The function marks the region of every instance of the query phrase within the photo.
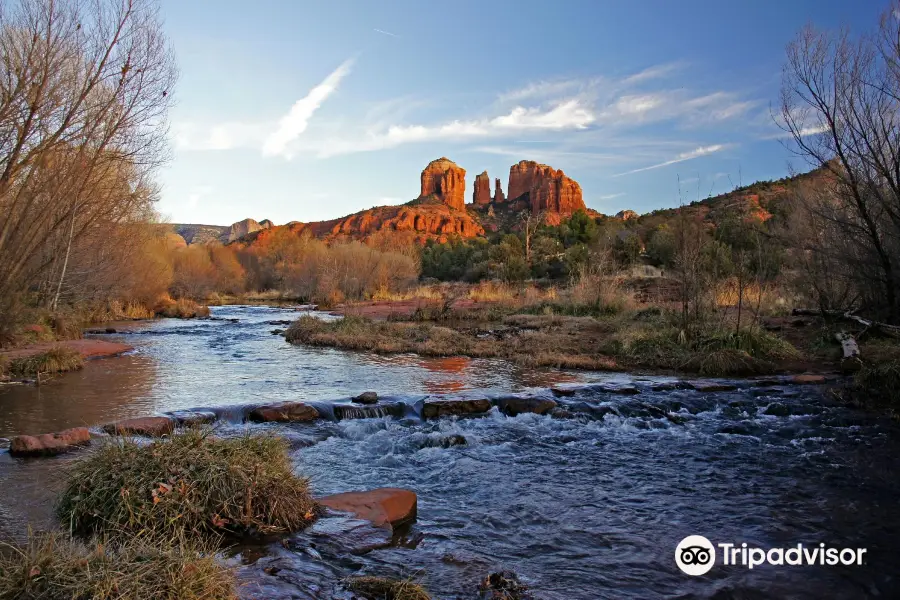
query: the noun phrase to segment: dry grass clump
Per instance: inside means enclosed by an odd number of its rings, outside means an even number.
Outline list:
[[[279,438],[251,435],[230,439],[219,439],[202,430],[190,430],[145,446],[128,439],[115,439],[76,463],[71,469],[57,509],[60,520],[75,534],[85,536],[100,534],[111,536],[146,535],[168,538],[175,535],[204,536],[223,534],[265,534],[297,530],[317,518],[318,507],[310,495],[307,480],[294,474],[286,442]]]
[[[367,600],[431,600],[429,593],[421,586],[409,580],[397,580],[381,577],[367,576],[348,577],[346,584],[349,590],[362,596]]]
[[[29,600],[236,600],[235,581],[232,572],[217,562],[212,547],[184,545],[161,546],[134,539],[122,545],[108,545],[96,541],[81,543],[58,533],[31,535],[25,545],[8,545],[0,549],[0,598]]]
[[[188,298],[179,298],[177,301],[170,298],[162,298],[154,309],[156,316],[171,318],[179,318],[186,319],[193,318],[208,317],[210,313],[208,306],[202,305]]]
[[[7,372],[14,377],[36,377],[40,375],[66,372],[81,369],[83,365],[83,358],[79,351],[63,346],[57,346],[45,352],[11,359],[6,367]]]

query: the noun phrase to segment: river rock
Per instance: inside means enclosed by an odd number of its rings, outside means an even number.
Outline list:
[[[104,425],[103,430],[112,435],[137,435],[149,437],[160,437],[164,435],[171,434],[175,427],[176,423],[175,419],[165,416],[153,416],[140,418],[128,419]]]
[[[22,435],[13,437],[10,443],[10,454],[14,456],[46,456],[60,454],[90,443],[91,436],[89,430],[83,427],[69,429],[59,432],[37,435],[38,436]]]
[[[320,419],[320,413],[313,407],[307,404],[300,402],[280,402],[280,403],[258,406],[251,410],[248,416],[251,421],[258,422],[308,422]]]
[[[340,555],[348,552],[355,555],[362,555],[374,550],[389,547],[393,540],[392,531],[384,527],[376,527],[371,521],[341,514],[334,513],[318,520],[302,533],[304,539],[288,540],[288,547],[295,551],[304,549],[302,545],[306,539],[310,539],[318,552],[328,555]]]
[[[823,384],[827,382],[827,378],[823,375],[811,374],[802,374],[800,375],[796,375],[791,378],[791,383],[796,384]]]
[[[360,405],[358,404],[333,404],[332,408],[335,418],[339,420],[354,419],[381,418],[388,416],[396,418],[402,418],[406,411],[406,405],[401,402],[395,402],[391,403],[381,403]]]
[[[204,410],[179,410],[166,413],[173,418],[179,426],[186,427],[195,427],[213,423],[219,419],[215,412]]]
[[[548,398],[520,397],[505,397],[497,400],[496,403],[500,411],[509,416],[516,416],[523,413],[533,413],[543,415],[548,413],[559,405],[553,400]]]
[[[421,413],[423,418],[427,419],[436,418],[447,416],[480,414],[488,412],[492,406],[490,401],[486,399],[427,399],[423,401]]]
[[[789,416],[791,413],[791,409],[786,405],[782,403],[773,403],[766,407],[766,409],[762,412],[767,415],[778,416]]]
[[[733,391],[738,389],[736,385],[732,384],[717,382],[695,381],[693,382],[682,382],[688,389],[692,389],[699,392],[708,393]]]
[[[352,402],[363,404],[374,404],[378,402],[378,396],[377,392],[371,391],[366,391],[352,398]]]
[[[341,493],[323,497],[318,500],[320,504],[333,510],[354,514],[359,518],[369,521],[377,527],[395,527],[415,520],[417,509],[417,495],[409,490],[397,488],[378,488],[373,490]]]

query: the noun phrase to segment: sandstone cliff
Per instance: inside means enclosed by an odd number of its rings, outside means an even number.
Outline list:
[[[477,206],[483,206],[491,203],[490,179],[486,170],[475,177],[473,196],[473,204]]]
[[[527,194],[528,203],[533,213],[543,212],[566,216],[580,210],[586,209],[579,184],[564,174],[563,170],[558,170],[546,165],[524,160],[510,167],[508,191],[510,201],[519,201]]]
[[[262,229],[270,228],[273,224],[268,219],[258,222],[253,219],[248,218],[231,225],[226,239],[221,241],[228,243],[233,242],[249,234]]]
[[[501,185],[501,181],[498,177],[495,180],[495,190],[493,200],[493,202],[498,204],[503,203],[507,200],[503,192]]]
[[[461,211],[465,211],[465,175],[466,171],[447,158],[443,157],[430,162],[421,174],[421,189],[420,198],[425,198],[432,195],[448,206]]]

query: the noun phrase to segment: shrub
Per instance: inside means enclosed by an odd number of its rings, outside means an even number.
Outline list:
[[[209,308],[190,299],[186,298],[181,298],[176,301],[166,297],[160,300],[154,311],[157,316],[171,318],[183,318],[181,319],[193,318],[208,317],[210,313]]]
[[[273,533],[297,530],[315,519],[318,509],[308,490],[308,481],[294,474],[286,442],[279,438],[250,435],[232,439],[216,439],[203,430],[192,430],[144,445],[128,439],[115,439],[76,463],[70,471],[58,508],[58,516],[75,534],[86,536],[98,533],[109,535],[149,534],[170,537],[177,534],[196,535]]]
[[[900,360],[895,359],[881,362],[869,363],[864,364],[863,368],[857,373],[854,379],[854,396],[866,403],[874,401],[883,403],[900,404]]]
[[[214,549],[183,545],[167,546],[150,545],[141,540],[133,540],[122,546],[103,544],[98,542],[82,543],[57,533],[32,535],[24,546],[8,546],[5,553],[0,553],[0,598],[13,598],[23,600],[136,600],[230,600],[236,598],[233,574],[215,560]]]
[[[10,375],[17,377],[36,377],[43,374],[58,373],[81,369],[83,365],[83,358],[79,351],[63,346],[56,346],[45,352],[26,356],[10,360],[7,369]]]
[[[351,592],[359,594],[368,600],[431,600],[429,593],[421,586],[409,580],[395,580],[381,577],[367,576],[350,577],[346,583]]]

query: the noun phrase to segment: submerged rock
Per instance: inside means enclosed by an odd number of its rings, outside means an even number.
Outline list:
[[[305,422],[317,420],[321,417],[319,413],[313,406],[300,402],[280,402],[280,403],[258,406],[251,410],[248,416],[251,421],[258,422]]]
[[[497,400],[496,403],[500,411],[509,416],[515,416],[524,413],[533,413],[541,415],[547,414],[558,406],[557,402],[548,398],[520,397],[505,397]]]
[[[799,375],[796,375],[791,378],[791,383],[798,384],[822,384],[827,382],[827,378],[823,375],[809,374],[803,374]]]
[[[782,403],[771,403],[763,412],[764,414],[774,416],[789,416],[791,413],[791,409],[786,405]]]
[[[373,404],[377,403],[379,398],[377,392],[371,391],[366,391],[352,398],[352,402],[363,404]]]
[[[722,392],[727,392],[739,389],[736,385],[732,384],[718,382],[696,381],[691,382],[681,382],[688,389],[692,389],[696,391],[705,393]]]
[[[481,414],[490,411],[492,405],[490,401],[486,399],[424,399],[421,412],[422,417],[426,419],[437,418],[445,416]]]
[[[409,490],[397,488],[378,488],[370,491],[349,492],[336,494],[317,499],[320,504],[337,511],[351,513],[362,519],[369,521],[377,527],[395,527],[415,520],[417,509],[417,497],[415,493]]]
[[[128,419],[104,425],[103,430],[112,435],[137,435],[149,437],[159,437],[172,433],[176,424],[175,419],[165,416],[155,416],[153,417],[148,417]]]
[[[38,436],[22,435],[13,437],[10,443],[10,455],[15,456],[47,456],[60,454],[90,443],[91,436],[89,430],[83,427],[78,427],[59,432],[37,435]]]

